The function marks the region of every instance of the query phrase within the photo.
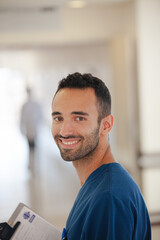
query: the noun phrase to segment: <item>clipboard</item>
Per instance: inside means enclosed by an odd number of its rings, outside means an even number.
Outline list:
[[[53,225],[48,222],[23,203],[19,203],[17,207],[8,221],[9,222],[0,223],[0,240],[38,240],[36,239],[45,240],[60,240],[61,238],[61,232]]]

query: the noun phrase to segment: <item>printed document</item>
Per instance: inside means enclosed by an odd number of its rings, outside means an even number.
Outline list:
[[[22,203],[20,203],[9,220],[8,223],[12,228],[16,223],[16,222],[20,222],[20,224],[18,228],[12,237],[11,240],[59,240],[61,239],[61,232],[53,225],[48,222],[33,211],[28,207]]]

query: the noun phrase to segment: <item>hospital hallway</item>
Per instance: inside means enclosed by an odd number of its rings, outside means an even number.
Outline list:
[[[54,142],[51,131],[52,124],[51,107],[53,98],[60,80],[75,72],[88,73],[103,80],[110,91],[112,98],[112,114],[114,118],[114,125],[109,137],[112,152],[115,158],[130,174],[139,186],[151,217],[152,229],[152,240],[160,240],[160,123],[160,112],[159,108],[160,98],[159,90],[160,86],[160,0],[85,0],[79,1],[73,0],[39,0],[35,1],[15,0],[0,0],[0,223],[8,220],[20,202],[28,206],[45,219],[62,231],[80,188],[80,183],[72,163],[65,162],[61,157],[58,149]],[[28,131],[33,135],[33,128],[23,127],[26,119],[30,124],[33,116],[33,126],[39,125],[34,157],[32,151],[30,156],[27,135]],[[22,122],[21,118],[23,106],[27,103],[36,102],[42,111],[40,123],[39,112],[34,119],[36,109],[31,107],[30,113],[25,113]],[[31,100],[28,95],[29,91],[32,96]],[[31,163],[29,166],[29,157],[31,157]],[[72,5],[80,2],[79,6]]]

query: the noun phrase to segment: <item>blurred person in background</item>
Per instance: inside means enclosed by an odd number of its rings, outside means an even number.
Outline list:
[[[74,73],[61,80],[52,102],[52,133],[55,141],[60,151],[62,158],[66,161],[72,161],[80,180],[81,188],[70,213],[66,225],[66,230],[63,231],[63,238],[70,240],[122,240],[151,240],[151,229],[149,216],[147,208],[139,188],[127,171],[123,168],[121,164],[116,161],[112,154],[109,139],[109,134],[113,125],[113,117],[111,114],[111,98],[110,93],[104,82],[90,74],[86,74]]]
[[[39,129],[40,125],[42,121],[42,110],[41,106],[33,97],[32,92],[30,88],[28,88],[26,89],[27,93],[27,97],[28,96],[27,100],[22,107],[21,111],[20,124],[20,128],[23,135],[27,138],[29,149],[29,160],[28,167],[31,172],[34,173],[35,163],[35,151],[37,140]]]

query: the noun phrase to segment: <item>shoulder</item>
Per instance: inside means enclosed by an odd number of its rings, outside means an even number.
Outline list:
[[[97,178],[93,184],[89,184],[90,194],[90,198],[88,198],[89,209],[91,210],[93,209],[99,211],[102,209],[102,211],[110,212],[112,215],[112,212],[116,214],[116,211],[120,213],[125,212],[125,213],[121,215],[126,215],[131,218],[135,217],[138,212],[146,209],[145,203],[143,199],[142,195],[138,186],[126,170],[119,164],[110,164],[112,165],[104,166],[101,170],[101,175],[97,176]]]
[[[122,199],[128,199],[128,197],[134,197],[135,194],[140,195],[141,195],[141,193],[137,184],[136,183],[127,171],[118,163],[114,163],[112,164],[107,164],[102,166],[98,171],[99,175],[97,173],[95,176],[94,180],[89,186],[90,190],[93,186],[94,188],[92,192],[92,193],[97,195],[98,194],[102,192],[105,193],[111,194],[116,197]],[[128,194],[125,193],[127,192]]]

